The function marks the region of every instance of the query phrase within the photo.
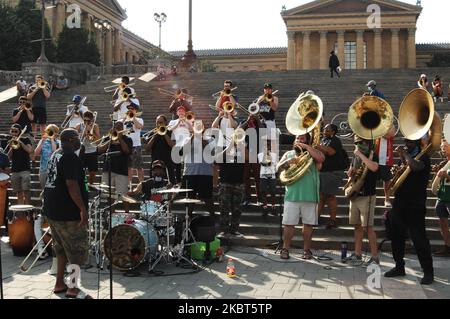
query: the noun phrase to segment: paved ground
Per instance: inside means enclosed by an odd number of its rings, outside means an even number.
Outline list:
[[[371,289],[367,284],[368,270],[361,266],[351,266],[340,264],[338,252],[326,252],[327,256],[333,258],[332,262],[315,260],[305,262],[300,259],[299,251],[293,251],[291,261],[283,262],[270,250],[253,249],[236,247],[228,252],[228,256],[234,258],[238,277],[233,279],[228,278],[225,273],[227,262],[215,263],[198,273],[173,276],[149,276],[145,268],[141,269],[142,276],[135,278],[124,277],[120,272],[114,271],[114,298],[119,299],[141,298],[150,299],[224,298],[231,299],[281,299],[310,298],[317,299],[355,299],[364,298],[393,299],[402,298],[407,299],[450,298],[450,259],[435,259],[436,275],[436,283],[426,288],[419,284],[421,273],[415,256],[407,256],[407,277],[400,279],[382,279],[382,289]],[[20,273],[18,267],[24,258],[14,257],[4,238],[1,244],[5,299],[57,299],[61,297],[51,294],[55,278],[47,274],[51,261],[40,262],[27,274]],[[109,298],[109,272],[101,271],[99,276],[96,267],[82,272],[82,287],[95,298]],[[166,275],[191,271],[164,264],[156,268]],[[392,258],[385,253],[382,257],[382,272],[392,268]]]

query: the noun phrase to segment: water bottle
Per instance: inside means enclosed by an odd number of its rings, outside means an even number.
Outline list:
[[[226,272],[227,276],[230,278],[235,278],[236,276],[236,272],[234,263],[232,258],[230,258],[227,265]]]
[[[224,258],[223,249],[220,247],[219,247],[216,252],[216,259],[218,262],[222,262]]]
[[[341,245],[341,261],[344,262],[345,262],[346,258],[347,258],[348,246],[347,242],[342,242]]]

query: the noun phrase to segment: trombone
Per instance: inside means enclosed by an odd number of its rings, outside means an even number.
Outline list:
[[[184,97],[185,95],[186,99],[193,99],[193,96],[186,93],[184,93],[179,89],[177,89],[175,93],[168,90],[162,89],[163,88],[158,88],[158,90],[160,94],[176,98],[180,99],[183,95]]]
[[[90,142],[94,142],[93,139],[94,137],[95,139],[94,133],[94,129],[96,124],[98,113],[99,112],[94,112],[94,118],[91,129],[86,133],[87,125],[84,124],[84,128],[82,134],[81,144],[84,144],[87,137]]]
[[[36,83],[38,84],[36,84],[38,89],[45,89],[49,90],[50,88],[48,82],[44,80],[41,80]]]
[[[9,142],[5,148],[6,149],[4,150],[9,149],[8,153],[11,150],[18,150],[20,147],[20,141],[21,137],[25,134],[27,130],[27,126],[21,131],[20,135],[16,138],[13,137]]]
[[[137,83],[131,83],[127,85],[124,83],[120,83],[119,85],[115,84],[104,88],[104,92],[107,93],[115,92],[117,89],[120,90],[124,91],[123,90],[128,87],[134,86]]]
[[[238,89],[238,87],[235,87],[231,89],[229,88],[219,91],[213,94],[212,95],[213,98],[216,99],[222,96],[226,96],[228,97],[232,95],[232,92]]]
[[[167,131],[168,131],[167,126],[163,125],[162,126],[158,126],[150,131],[144,134],[142,137],[144,140],[147,140],[151,138],[156,134],[162,136],[166,135]]]
[[[272,102],[273,102],[274,98],[274,96],[280,91],[278,90],[277,90],[272,93],[265,94],[264,99],[265,101],[269,103]]]
[[[195,121],[196,117],[194,112],[190,111],[191,112],[187,112],[186,115],[186,121],[190,122]]]
[[[73,106],[72,111],[71,109],[70,113],[65,119],[61,125],[61,129],[63,130],[67,128],[70,122],[75,114],[81,115],[80,112],[81,107],[83,106],[87,99],[87,97],[84,97],[80,103],[78,105],[72,104],[67,107],[72,106]]]
[[[34,251],[38,249],[39,245],[44,239],[51,231],[51,227],[48,227],[44,234],[42,236],[32,249],[30,253],[28,255],[20,265],[19,267],[21,271],[25,273],[29,272],[39,259],[40,258],[40,254],[39,253],[29,267],[26,267],[25,265],[29,258],[30,258]],[[51,244],[53,240],[52,237],[47,243],[42,251],[46,251],[47,249]]]

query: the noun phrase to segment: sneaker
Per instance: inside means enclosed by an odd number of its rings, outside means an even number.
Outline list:
[[[450,247],[448,246],[444,246],[444,248],[440,250],[433,253],[433,256],[438,257],[450,257]]]
[[[242,238],[245,236],[237,231],[233,231],[235,232],[231,232],[230,235],[233,237],[238,238]]]
[[[384,274],[384,277],[389,278],[399,277],[406,276],[405,269],[403,268],[398,268],[396,267],[392,269]]]
[[[354,264],[357,263],[362,263],[362,256],[359,256],[355,254],[352,254],[352,255],[346,258],[343,262],[346,263]]]
[[[432,273],[425,273],[421,281],[421,285],[431,285],[434,281],[434,274]]]
[[[384,205],[386,208],[391,208],[392,206],[391,202],[390,201],[386,201],[385,200]]]
[[[380,261],[379,257],[372,257],[364,262],[364,266],[366,266],[366,267],[371,265],[372,264],[380,265]]]

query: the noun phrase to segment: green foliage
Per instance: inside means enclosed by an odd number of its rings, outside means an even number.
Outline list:
[[[446,53],[435,53],[431,61],[427,63],[428,67],[450,67],[450,52],[446,52]]]
[[[70,29],[65,26],[59,35],[57,43],[58,44],[57,53],[57,63],[64,63],[87,62],[96,65],[100,65],[100,54],[94,39],[94,36],[89,37],[88,31],[82,28],[81,29],[73,28],[75,29]]]
[[[215,72],[216,70],[216,68],[214,64],[207,60],[200,60],[199,63],[201,72]]]

